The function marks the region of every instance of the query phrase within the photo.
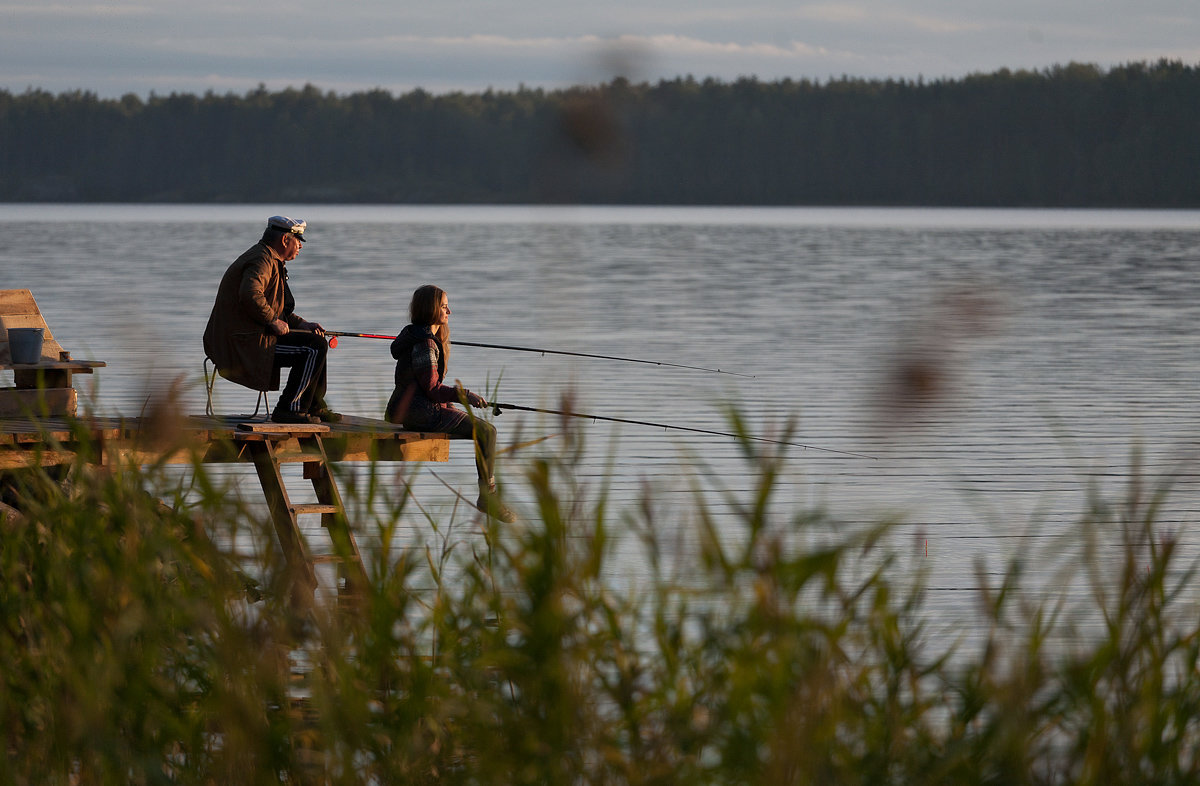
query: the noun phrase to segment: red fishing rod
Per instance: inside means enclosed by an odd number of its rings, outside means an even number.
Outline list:
[[[495,416],[502,414],[502,410],[515,410],[621,423],[735,438],[744,438],[756,441],[789,446],[862,458],[877,460],[877,457],[848,451],[825,448],[799,443],[705,429],[590,414],[530,407],[494,402],[490,404]]]
[[[640,363],[716,373],[748,378],[754,378],[753,375],[744,374],[711,368],[679,364],[667,362],[562,350],[471,342],[452,339],[452,345],[461,346],[561,355],[626,362]],[[338,336],[376,339],[394,340],[397,336],[378,334],[341,331],[324,331],[330,338],[329,343],[330,347],[336,347]]]

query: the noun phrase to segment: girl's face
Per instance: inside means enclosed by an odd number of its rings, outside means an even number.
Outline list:
[[[439,326],[448,324],[448,319],[452,312],[451,311],[448,304],[448,296],[443,292],[439,305],[435,311],[433,324]]]

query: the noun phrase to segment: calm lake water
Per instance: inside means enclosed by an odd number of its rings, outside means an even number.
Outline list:
[[[0,285],[32,290],[55,335],[75,356],[107,362],[91,380],[100,412],[136,415],[153,386],[177,377],[187,382],[187,411],[203,413],[201,336],[218,280],[227,264],[257,239],[268,215],[281,213],[308,219],[310,241],[290,268],[299,313],[334,330],[395,334],[407,321],[407,301],[418,284],[436,283],[450,294],[453,336],[459,340],[574,350],[717,368],[746,376],[462,347],[453,352],[451,376],[499,401],[555,409],[569,391],[577,412],[727,431],[726,407],[735,406],[754,433],[772,438],[794,421],[793,441],[874,458],[792,448],[773,511],[782,532],[802,510],[827,509],[844,529],[894,517],[898,569],[929,576],[931,606],[955,618],[971,616],[970,590],[1015,554],[1031,560],[1031,592],[1059,592],[1077,580],[1078,522],[1091,494],[1121,501],[1135,475],[1148,487],[1170,480],[1174,487],[1159,517],[1195,558],[1200,364],[1194,324],[1200,302],[1200,212],[1126,211],[290,206],[88,206],[0,205]],[[719,521],[753,490],[739,447],[729,438],[580,420],[587,444],[579,479],[597,490],[608,475],[615,509],[627,509],[649,487],[668,527],[676,526],[685,544],[694,484],[706,489]],[[393,366],[386,341],[345,338],[331,354],[330,404],[342,412],[379,417],[390,392]],[[415,485],[422,506],[447,516],[455,500],[440,480],[475,495],[470,445],[453,443],[450,462],[418,469]],[[503,442],[558,433],[554,418],[508,411],[496,420]],[[221,381],[216,406],[227,412],[250,412],[254,394]],[[532,512],[528,493],[510,459],[508,493],[517,509]],[[637,583],[639,562],[633,553],[614,570],[613,581]],[[419,542],[429,529],[415,509],[402,536]],[[525,458],[558,451],[557,437],[520,451]],[[1101,561],[1120,535],[1100,528]]]

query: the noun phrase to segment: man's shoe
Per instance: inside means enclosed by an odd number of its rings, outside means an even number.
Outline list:
[[[502,503],[498,496],[493,493],[485,492],[481,492],[476,503],[476,507],[483,513],[504,523],[515,523],[518,519],[517,514]]]
[[[341,422],[343,418],[342,414],[336,412],[326,407],[311,410],[309,414],[317,418],[320,422],[329,423],[336,423]]]
[[[298,413],[287,411],[274,411],[271,416],[271,420],[276,423],[289,424],[304,424],[313,425],[320,424],[321,420],[316,416],[305,413]]]

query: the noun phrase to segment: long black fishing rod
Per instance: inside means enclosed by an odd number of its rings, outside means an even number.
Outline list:
[[[529,352],[544,354],[552,354],[627,362],[639,363],[717,373],[747,378],[755,378],[752,375],[726,371],[718,369],[651,360],[551,349],[452,340],[453,344],[459,346]],[[331,336],[330,347],[337,347],[336,336],[392,340],[397,336],[388,335],[342,331],[325,331],[326,335]]]
[[[742,437],[756,441],[789,446],[862,458],[877,460],[877,457],[864,454],[760,437],[741,435],[727,432],[613,417],[523,406],[504,403],[492,402],[491,406],[495,416],[499,416],[503,410],[515,410],[605,421],[684,431],[734,438]]]

